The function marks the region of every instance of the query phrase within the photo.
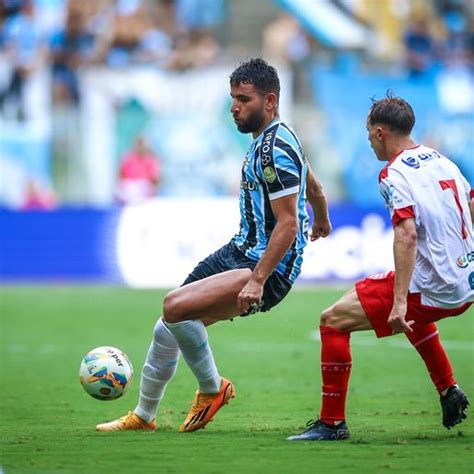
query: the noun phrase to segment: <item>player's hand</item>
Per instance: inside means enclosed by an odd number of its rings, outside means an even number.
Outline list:
[[[392,334],[402,333],[413,332],[412,326],[416,322],[412,320],[406,322],[407,305],[406,302],[402,304],[394,304],[388,319],[388,323],[391,327],[393,331]]]
[[[260,309],[262,300],[263,292],[263,284],[251,279],[244,287],[239,294],[237,300],[237,304],[241,315],[248,314],[252,314],[252,312],[256,312]]]
[[[332,229],[332,225],[328,216],[320,217],[315,215],[312,227],[310,238],[311,241],[315,241],[321,237],[325,238],[331,233]]]

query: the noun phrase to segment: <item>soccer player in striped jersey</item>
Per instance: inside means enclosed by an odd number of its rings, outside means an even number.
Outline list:
[[[292,440],[339,440],[349,438],[349,433],[345,420],[345,402],[351,370],[350,335],[352,331],[373,330],[378,338],[404,333],[424,361],[430,376],[440,396],[444,425],[448,430],[466,418],[468,399],[456,382],[450,361],[441,343],[436,324],[439,319],[461,315],[474,301],[474,254],[473,250],[474,192],[455,164],[436,150],[415,143],[410,135],[416,119],[411,106],[403,99],[390,96],[373,103],[367,118],[368,139],[378,159],[388,162],[379,175],[380,190],[389,210],[394,230],[394,253],[395,271],[371,276],[356,283],[355,287],[321,314],[320,324],[321,342],[322,401],[320,419],[309,423],[308,430],[287,439]]]
[[[216,322],[271,309],[285,297],[301,270],[303,251],[308,239],[308,217],[305,204],[307,198],[312,207],[314,216],[311,240],[327,236],[331,230],[326,200],[322,187],[310,169],[297,136],[279,117],[278,108],[280,85],[276,70],[261,59],[251,59],[238,67],[230,76],[231,112],[238,129],[241,133],[251,133],[254,139],[245,157],[241,173],[240,200],[241,219],[239,232],[230,242],[198,264],[181,286],[167,294],[163,306],[163,317],[158,320],[142,372],[138,406],[126,416],[97,426],[97,431],[155,430],[157,409],[167,384],[175,373],[180,351],[197,379],[199,387],[188,415],[180,427],[180,431],[189,432],[204,428],[220,408],[235,396],[234,385],[219,374],[208,340],[206,326]]]

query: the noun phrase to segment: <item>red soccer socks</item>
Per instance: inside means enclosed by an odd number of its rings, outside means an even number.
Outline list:
[[[334,425],[334,423],[345,419],[345,402],[351,370],[350,333],[341,331],[329,326],[320,326],[321,342],[321,354],[322,390],[322,403],[320,419],[323,423],[330,425]]]
[[[424,325],[414,325],[412,333],[406,333],[407,338],[416,349],[423,359],[433,382],[440,394],[446,389],[457,382],[454,378],[452,366],[444,348],[441,343],[435,322]]]

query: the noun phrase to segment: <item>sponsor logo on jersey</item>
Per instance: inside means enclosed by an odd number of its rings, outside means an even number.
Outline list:
[[[423,161],[430,160],[436,158],[441,158],[440,154],[433,150],[432,152],[428,153],[424,153],[418,154],[418,158]]]
[[[253,181],[251,181],[241,180],[240,187],[241,189],[245,190],[254,191],[258,189],[258,185],[257,182]]]
[[[380,188],[381,189],[381,193],[385,201],[387,208],[391,209],[392,211],[394,207],[393,196],[394,198],[394,193],[395,191],[393,186],[392,185],[388,185],[384,182],[382,181]]]
[[[405,164],[415,169],[416,169],[420,168],[420,164],[417,158],[413,157],[405,157],[407,158],[402,158],[401,162],[402,161]]]
[[[272,130],[270,133],[266,134],[264,138],[262,143],[261,154],[261,161],[263,166],[265,166],[269,164],[272,160],[272,153],[271,155],[272,147],[272,141],[274,136],[274,132]]]
[[[276,170],[269,166],[265,168],[264,167],[263,173],[266,181],[270,183],[273,183],[276,179],[277,175],[276,174]]]
[[[250,159],[250,156],[248,151],[247,152],[243,163],[243,167],[244,173],[248,167]]]
[[[474,261],[474,252],[470,252],[465,255],[461,255],[457,258],[456,263],[458,267],[462,268],[466,268],[469,264],[470,263]]]
[[[432,151],[428,153],[421,153],[416,156],[417,157],[410,156],[402,159],[401,161],[405,164],[415,169],[421,168],[420,167],[420,161],[426,161],[437,158],[441,158],[440,154],[433,150],[434,151]]]

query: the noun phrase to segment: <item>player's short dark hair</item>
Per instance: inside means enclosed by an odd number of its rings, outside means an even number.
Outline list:
[[[368,121],[370,125],[379,124],[387,125],[392,131],[405,135],[409,135],[414,127],[415,121],[415,115],[411,106],[407,101],[400,97],[396,97],[390,91],[385,98],[378,100],[371,99],[373,103],[368,114]]]
[[[261,58],[254,58],[241,63],[230,76],[230,84],[233,86],[238,86],[241,84],[253,84],[258,91],[264,94],[271,93],[269,92],[275,93],[278,100],[280,92],[280,81],[276,69]]]

